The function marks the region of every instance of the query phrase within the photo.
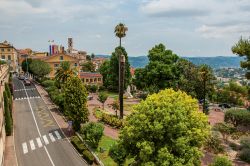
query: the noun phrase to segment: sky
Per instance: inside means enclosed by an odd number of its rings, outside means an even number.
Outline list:
[[[122,44],[126,49],[129,56],[138,56],[147,55],[149,50],[157,44],[162,43],[169,49],[180,56],[232,56],[231,48],[241,37],[249,38],[250,34],[250,0],[0,0],[0,41],[6,40],[13,44],[17,49],[26,48],[30,48],[36,51],[48,51],[49,44],[48,40],[54,40],[55,44],[61,44],[67,47],[67,38],[73,36],[74,48],[80,50],[84,50],[91,54],[111,54],[119,42],[114,33],[114,28],[118,23],[122,22],[129,28],[126,37],[122,39]]]

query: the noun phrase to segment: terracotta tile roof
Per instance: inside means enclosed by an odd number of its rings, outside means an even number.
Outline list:
[[[80,72],[80,78],[86,78],[97,77],[101,77],[103,76],[99,73],[83,72]]]
[[[130,71],[131,75],[134,76],[135,72],[135,68],[132,68],[131,66]]]

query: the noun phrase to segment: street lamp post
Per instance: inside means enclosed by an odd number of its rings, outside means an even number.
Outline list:
[[[119,104],[120,108],[120,118],[123,119],[123,101],[124,85],[124,81],[125,69],[124,71],[125,63],[125,57],[124,55],[120,55],[119,58],[119,96],[120,106]]]

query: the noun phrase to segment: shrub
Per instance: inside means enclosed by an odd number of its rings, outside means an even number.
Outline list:
[[[243,149],[248,148],[246,149],[250,149],[250,137],[246,137],[242,138],[240,142],[241,144],[241,148]]]
[[[209,165],[211,166],[232,166],[232,163],[227,157],[223,156],[217,156],[214,160],[212,164]]]
[[[49,94],[50,94],[50,92],[58,90],[59,89],[55,86],[49,86],[51,87],[47,87],[46,89]]]
[[[102,114],[103,114],[99,109],[95,109],[94,111],[94,115],[97,119],[101,119],[102,118]]]
[[[92,165],[94,161],[94,157],[91,152],[87,151],[89,150],[84,150],[82,153],[83,158],[88,162],[88,164]]]
[[[250,163],[250,149],[246,148],[242,150],[239,154],[239,158],[243,161],[244,161],[248,163]]]
[[[103,86],[99,86],[99,91],[101,91],[105,90],[105,87]]]
[[[224,123],[217,123],[216,125],[215,123],[214,130],[215,130],[219,131],[222,135],[224,140],[227,140],[228,136],[229,135],[233,133],[234,131],[235,133],[235,128],[232,124]]]
[[[109,150],[109,156],[120,166],[121,164],[122,166],[125,161],[126,157],[126,152],[124,148],[118,144],[114,144]]]
[[[242,125],[249,125],[250,123],[250,112],[246,110],[234,110],[233,109],[226,111],[225,116],[225,117],[224,121],[228,123],[232,123],[235,127]]]
[[[235,143],[231,142],[229,145],[234,151],[237,151],[241,148]]]
[[[210,152],[212,152],[216,154],[224,152],[224,149],[222,145],[222,142],[217,135],[213,135],[211,136],[207,139],[207,140],[205,144],[205,149]]]
[[[87,90],[90,92],[94,93],[98,90],[98,86],[96,85],[86,85]]]
[[[99,141],[100,141],[102,136],[103,136],[103,132],[104,128],[102,124],[93,122],[92,122],[85,124],[81,129],[81,134],[82,134],[84,139],[92,146],[90,147],[96,148],[98,147]]]
[[[101,119],[99,120],[111,126],[116,128],[120,128],[124,126],[124,121],[122,119],[118,119],[115,115],[111,115],[109,114],[103,113]]]
[[[85,150],[87,150],[87,148],[77,136],[73,136],[71,139],[71,142],[79,153],[81,153]]]
[[[47,87],[55,86],[55,81],[51,80],[46,80],[42,82],[42,86]]]

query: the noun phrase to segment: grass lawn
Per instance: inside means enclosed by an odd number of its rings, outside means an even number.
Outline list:
[[[113,139],[109,137],[105,136],[103,136],[96,151],[95,152],[101,161],[102,161],[105,166],[117,166],[117,165],[113,160],[108,154],[109,153],[109,149],[112,145],[116,143],[116,140]],[[125,163],[125,166],[128,166],[129,163],[133,162],[133,159],[127,159]],[[100,146],[103,149],[105,149],[103,153],[100,152]]]
[[[106,93],[107,93],[109,97],[117,99],[118,97],[118,93],[108,91],[104,90],[106,91],[100,91]]]
[[[102,161],[105,166],[116,166],[117,164],[112,160],[108,154],[109,149],[114,143],[115,145],[116,140],[113,139],[109,137],[105,136],[103,136],[96,151],[96,153],[101,161]],[[104,152],[102,153],[100,152],[100,148],[104,149]]]

